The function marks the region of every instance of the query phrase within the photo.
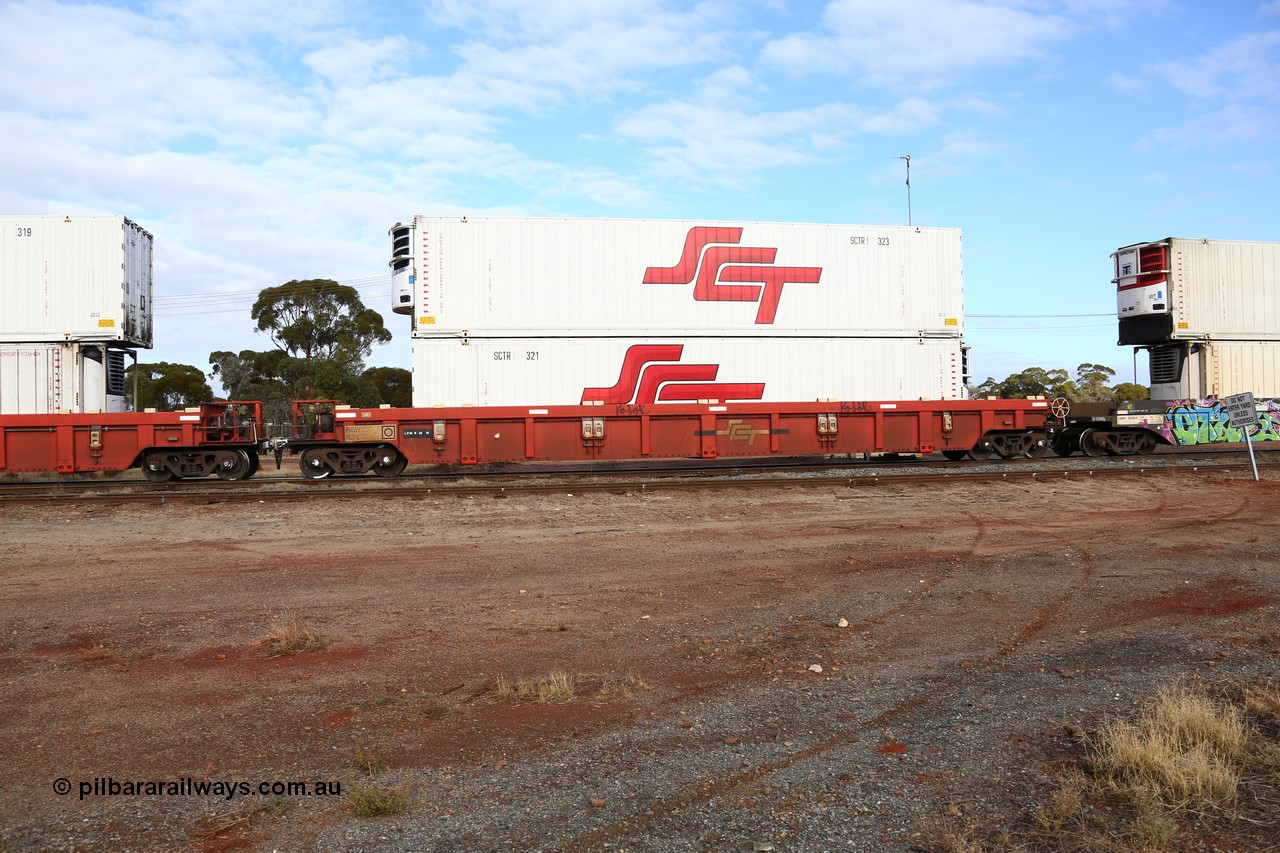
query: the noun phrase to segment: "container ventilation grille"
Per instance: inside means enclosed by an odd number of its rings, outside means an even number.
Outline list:
[[[120,351],[108,351],[106,363],[106,383],[107,393],[111,395],[123,395],[126,389],[125,372],[125,354]]]
[[[1175,383],[1180,381],[1184,356],[1184,351],[1179,347],[1160,347],[1150,349],[1150,376],[1152,384],[1166,384]]]

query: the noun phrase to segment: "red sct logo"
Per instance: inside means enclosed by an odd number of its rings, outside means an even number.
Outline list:
[[[693,297],[700,301],[725,301],[758,302],[755,324],[773,324],[785,284],[818,283],[823,268],[774,266],[777,248],[749,247],[738,245],[743,229],[739,227],[705,227],[690,228],[679,260],[673,267],[648,267],[643,280],[644,284],[694,284]]]
[[[626,352],[617,383],[610,388],[585,388],[581,401],[611,404],[650,404],[658,402],[692,402],[704,399],[716,399],[721,401],[758,400],[763,397],[765,383],[747,383],[715,382],[721,366],[717,364],[679,363],[683,353],[683,344],[663,345],[633,345]]]

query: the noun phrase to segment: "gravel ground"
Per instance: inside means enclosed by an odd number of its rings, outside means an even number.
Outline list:
[[[0,508],[7,549],[0,567],[0,669],[8,759],[0,770],[0,850],[507,850],[760,851],[931,850],[952,830],[1023,828],[1074,748],[1063,723],[1089,727],[1133,709],[1170,682],[1275,679],[1280,648],[1280,489],[1237,472],[1097,481],[823,487],[402,501],[373,498],[282,504],[139,507]],[[118,780],[340,780],[344,797],[77,795],[82,781]],[[558,671],[631,679],[629,692],[557,704],[497,702],[496,685]],[[325,650],[269,660],[258,642],[283,612],[332,638]],[[404,814],[358,818],[348,800],[355,787],[404,788],[410,801]],[[372,755],[387,766],[369,778],[357,758]],[[65,797],[50,787],[60,777],[73,785]]]

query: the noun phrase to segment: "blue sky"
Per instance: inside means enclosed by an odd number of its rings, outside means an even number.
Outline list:
[[[211,350],[269,349],[270,339],[254,332],[248,309],[259,290],[295,278],[333,278],[358,286],[367,303],[383,312],[396,340],[375,350],[368,363],[409,367],[408,318],[389,313],[387,228],[416,214],[482,214],[906,224],[905,155],[911,155],[913,224],[963,229],[967,328],[975,381],[1034,366],[1067,368],[1099,361],[1132,378],[1132,351],[1117,346],[1109,253],[1123,245],[1171,236],[1276,241],[1280,233],[1280,0],[880,0],[689,2],[640,0],[430,0],[418,4],[325,0],[161,0],[149,3],[0,2],[0,212],[12,214],[124,214],[156,235],[156,348],[141,359],[207,365]]]

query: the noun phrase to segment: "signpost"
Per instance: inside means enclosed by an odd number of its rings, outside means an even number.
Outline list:
[[[1251,440],[1249,429],[1257,424],[1257,414],[1253,395],[1249,391],[1222,398],[1222,403],[1229,416],[1229,427],[1238,428],[1244,431],[1255,481],[1260,480]]]

